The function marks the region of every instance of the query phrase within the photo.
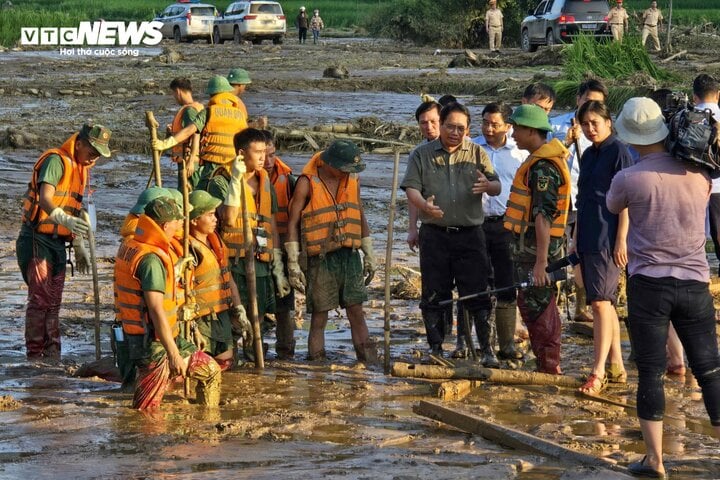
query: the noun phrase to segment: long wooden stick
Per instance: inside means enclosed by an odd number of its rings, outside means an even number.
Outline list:
[[[184,299],[183,314],[184,336],[186,341],[191,342],[192,338],[189,321],[190,322],[189,312],[194,311],[194,300],[192,297],[192,274],[189,265],[185,264],[183,272]],[[190,224],[189,211],[190,207],[189,196],[189,188],[187,178],[184,172],[180,177],[180,186],[183,197],[183,254],[184,258],[188,258],[190,254],[190,245],[189,241],[190,235]],[[190,378],[185,376],[184,383],[184,394],[187,399],[190,393]],[[187,169],[186,159],[184,159],[184,169]]]
[[[153,164],[153,174],[157,186],[162,188],[162,183],[160,167],[160,158],[161,152],[152,148]],[[160,125],[156,120],[152,111],[145,111],[146,124],[150,133],[151,141],[157,140],[157,129]]]
[[[247,187],[245,184],[245,179],[241,177],[241,197],[242,219],[244,238],[246,284],[250,307],[248,312],[253,330],[253,344],[255,356],[255,364],[257,369],[264,369],[264,355],[261,335],[257,294],[256,274],[255,267],[255,253],[253,233],[250,231],[249,220],[249,215],[245,192]],[[263,188],[260,184],[258,188]]]
[[[82,214],[83,219],[91,226],[88,232],[88,240],[92,273],[95,317],[94,329],[95,337],[95,352],[96,360],[101,359],[100,332],[100,297],[98,277],[96,258],[94,233],[88,212],[83,209]]]
[[[396,208],[399,168],[400,152],[396,148],[394,161],[392,185],[387,236],[385,267],[385,286],[384,297],[385,301],[384,310],[384,372],[386,375],[390,373],[390,334],[391,330],[390,323],[390,310],[391,306],[390,301],[390,275],[392,263],[392,252],[395,212]]]
[[[496,369],[482,367],[474,365],[468,366],[460,366],[453,368],[431,365],[424,365],[395,362],[392,368],[392,375],[398,377],[434,379],[460,379],[481,380],[503,384],[530,385],[554,385],[560,387],[578,387],[583,384],[579,379],[568,376],[525,371]]]

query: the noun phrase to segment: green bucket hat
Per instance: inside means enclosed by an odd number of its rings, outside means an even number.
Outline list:
[[[361,172],[366,168],[366,164],[362,160],[360,156],[361,152],[358,146],[350,140],[334,140],[326,150],[321,153],[321,159],[328,165],[346,173],[357,173]]]
[[[207,192],[202,190],[194,190],[189,197],[189,201],[192,206],[192,209],[190,215],[190,220],[194,219],[204,214],[217,208],[222,202],[221,200],[211,195]]]
[[[252,82],[247,71],[241,68],[233,68],[229,73],[227,77],[228,82],[232,85],[239,84],[251,84]]]
[[[184,202],[182,193],[178,190],[173,188],[169,188],[165,189],[169,192],[169,196],[174,200],[176,204],[180,206],[181,210],[183,209]],[[193,208],[193,207],[190,203],[188,213],[192,212]]]
[[[171,193],[167,189],[159,187],[150,187],[142,192],[139,196],[134,206],[131,208],[130,213],[137,215],[144,213],[144,209],[149,202],[159,197],[164,196],[168,197]]]
[[[107,158],[111,156],[111,152],[109,148],[109,143],[111,136],[111,130],[110,130],[103,126],[98,124],[94,125],[84,124],[79,133],[79,138],[86,140],[97,150],[100,155]]]
[[[233,89],[226,78],[221,76],[214,76],[209,80],[207,88],[206,93],[211,96],[220,93],[233,91]]]
[[[162,196],[150,201],[145,208],[145,214],[159,224],[170,222],[170,221],[183,219],[182,208],[171,198],[166,196]]]
[[[514,110],[509,120],[512,124],[529,127],[548,132],[553,130],[549,122],[547,114],[542,108],[532,104],[524,104],[514,109]]]

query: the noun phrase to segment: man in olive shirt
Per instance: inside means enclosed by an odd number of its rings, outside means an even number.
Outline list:
[[[648,36],[651,38],[653,45],[653,50],[658,53],[661,49],[658,34],[658,30],[663,18],[661,11],[657,7],[657,2],[652,0],[650,7],[643,12],[643,26],[641,36],[641,42],[645,47]]]
[[[481,226],[483,222],[482,194],[498,195],[502,188],[485,151],[466,137],[470,122],[468,109],[459,103],[452,103],[443,108],[440,115],[440,138],[417,147],[410,155],[406,174],[401,186],[406,192],[409,202],[417,207],[422,224],[419,237],[422,286],[421,308],[431,351],[441,355],[445,332],[446,319],[452,315],[452,308],[438,305],[440,301],[451,299],[454,285],[461,296],[484,291],[487,287],[487,260],[484,234]],[[488,296],[463,302],[476,326],[484,363],[497,364],[492,348],[489,316],[491,305]]]

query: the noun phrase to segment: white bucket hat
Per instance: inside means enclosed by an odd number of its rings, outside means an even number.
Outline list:
[[[669,132],[660,108],[657,103],[649,98],[643,97],[636,97],[628,100],[624,105],[614,125],[618,136],[625,143],[637,145],[649,145],[660,142],[666,138]]]

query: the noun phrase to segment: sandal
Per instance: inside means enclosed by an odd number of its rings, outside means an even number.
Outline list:
[[[599,378],[595,373],[589,375],[585,384],[578,389],[579,392],[588,395],[597,395],[602,392],[605,388],[607,383],[607,377]]]
[[[628,376],[626,371],[621,364],[614,364],[610,363],[606,373],[607,382],[617,384],[623,384],[627,383]]]
[[[683,376],[686,374],[686,369],[684,364],[678,364],[680,365],[668,366],[666,372],[668,375]]]
[[[573,321],[578,322],[588,323],[592,323],[594,321],[592,315],[584,309],[576,315],[574,316]]]

